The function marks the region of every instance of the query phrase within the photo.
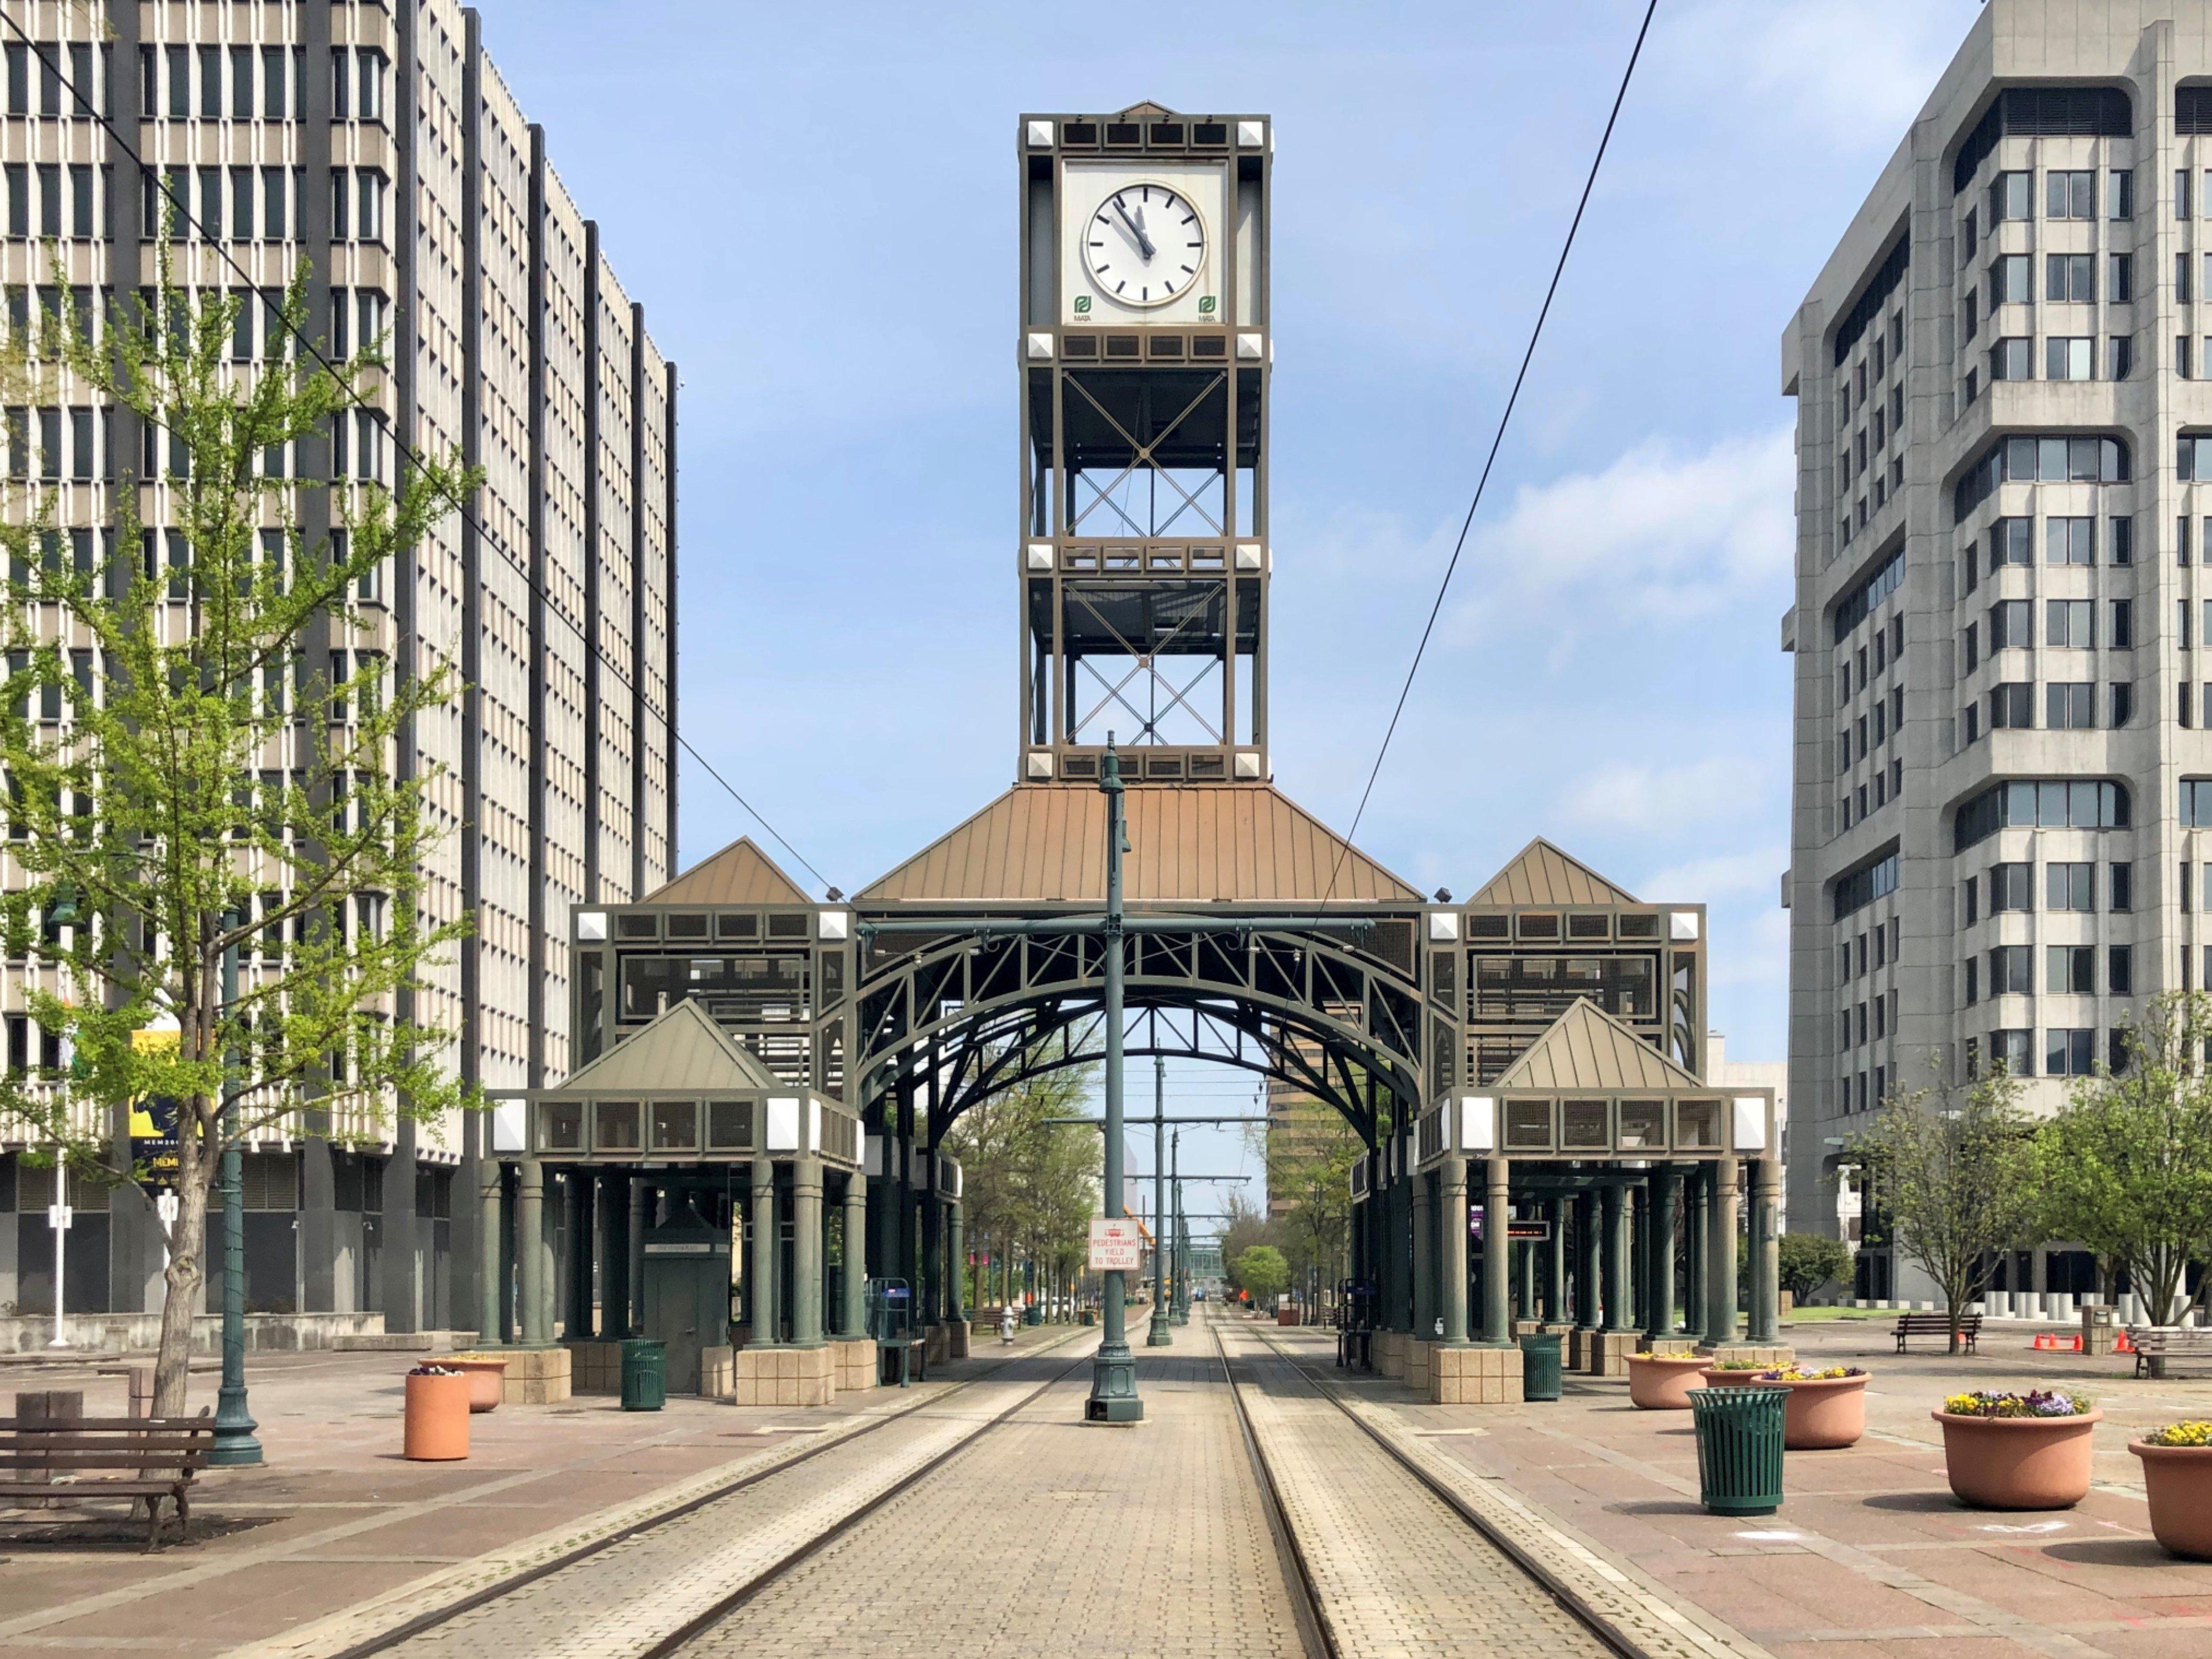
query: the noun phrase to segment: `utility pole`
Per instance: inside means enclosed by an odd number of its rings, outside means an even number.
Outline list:
[[[1153,1269],[1153,1305],[1148,1327],[1147,1345],[1151,1348],[1171,1346],[1172,1340],[1166,1303],[1165,1257],[1168,1244],[1164,1165],[1158,1155],[1165,1130],[1164,1107],[1164,1056],[1155,1055],[1154,1173],[1155,1190],[1154,1210],[1158,1231],[1155,1239]]]
[[[1107,799],[1107,893],[1103,929],[1103,959],[1104,1213],[1109,1220],[1124,1214],[1123,1197],[1125,963],[1123,855],[1127,849],[1122,782],[1117,753],[1110,732],[1098,785]],[[1143,1407],[1136,1389],[1133,1357],[1126,1339],[1123,1272],[1114,1268],[1103,1273],[1103,1338],[1094,1359],[1092,1387],[1085,1408],[1086,1421],[1129,1423],[1142,1420]]]
[[[224,1097],[222,1121],[223,1148],[220,1164],[224,1217],[224,1276],[222,1343],[222,1370],[210,1462],[220,1466],[259,1465],[264,1454],[254,1431],[258,1426],[249,1413],[244,1370],[244,1283],[242,1155],[237,1142],[235,1055],[227,1048],[222,1084]],[[226,1021],[238,997],[238,948],[234,941],[222,955],[221,984],[223,1012]],[[234,928],[234,916],[225,916],[226,930]]]

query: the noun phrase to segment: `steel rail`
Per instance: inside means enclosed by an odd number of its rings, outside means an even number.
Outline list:
[[[1302,1644],[1310,1659],[1341,1659],[1341,1651],[1326,1613],[1310,1561],[1291,1524],[1271,1468],[1263,1454],[1232,1370],[1218,1320],[1208,1319],[1240,1433],[1262,1501],[1262,1507],[1279,1557],[1291,1570],[1285,1575]]]
[[[1249,1333],[1318,1394],[1359,1428],[1362,1432],[1427,1491],[1542,1589],[1565,1612],[1620,1659],[1661,1659],[1546,1565],[1347,1405],[1324,1379],[1282,1347],[1261,1327]],[[1217,1344],[1220,1342],[1220,1321],[1213,1321]]]
[[[847,1433],[816,1442],[689,1500],[567,1552],[337,1651],[329,1659],[368,1659],[598,1555],[614,1546],[681,1518],[937,1405],[960,1392],[993,1380],[998,1367],[991,1371],[920,1397]],[[1009,1358],[1030,1358],[1053,1352],[1083,1334],[1080,1328],[1040,1347]],[[1073,1366],[1023,1398],[1023,1406],[1072,1374]],[[956,1452],[1000,1424],[1004,1413],[951,1448]],[[863,1512],[912,1483],[912,1477],[864,1508]],[[800,1559],[793,1555],[766,1571],[779,1573]],[[924,1474],[945,1460],[942,1455],[916,1473]]]

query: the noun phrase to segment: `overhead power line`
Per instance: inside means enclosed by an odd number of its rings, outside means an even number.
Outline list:
[[[198,234],[222,262],[251,289],[258,292],[252,276],[235,260],[221,238],[210,235],[204,223],[170,190],[158,167],[144,160],[110,119],[100,112],[61,67],[58,52],[50,56],[14,17],[0,14],[1,21],[40,58],[43,71],[65,88],[79,110],[103,130],[123,155],[156,185],[162,198],[173,204],[180,221]],[[526,565],[472,514],[466,501],[450,489],[440,489],[462,521],[510,564],[532,593],[566,624],[624,690],[635,691],[631,680],[577,620],[534,580]],[[677,744],[787,852],[826,889],[828,879],[671,723],[670,732]],[[350,383],[339,380],[353,405],[368,412],[392,441],[398,453],[420,471],[427,471],[422,457],[399,432],[383,409],[368,402]],[[285,330],[319,365],[336,376],[337,368],[300,328],[285,317]]]

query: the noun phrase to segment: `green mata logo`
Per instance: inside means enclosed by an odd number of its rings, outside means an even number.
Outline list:
[[[1201,315],[1211,315],[1215,313],[1217,302],[1214,295],[1201,295],[1199,301],[1199,311]]]
[[[1074,311],[1078,315],[1088,314],[1091,308],[1091,296],[1085,295],[1074,295],[1073,307]]]

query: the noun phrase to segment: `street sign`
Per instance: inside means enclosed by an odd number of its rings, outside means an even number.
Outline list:
[[[1509,1220],[1508,1237],[1510,1242],[1532,1241],[1545,1242],[1551,1238],[1551,1225],[1547,1219],[1538,1218]],[[1479,1240],[1483,1237],[1483,1209],[1471,1206],[1469,1212],[1469,1232],[1471,1237]]]
[[[1134,1218],[1092,1218],[1090,1223],[1089,1267],[1091,1271],[1135,1272],[1141,1263],[1142,1236]]]
[[[70,1228],[73,1224],[73,1206],[60,1202],[47,1206],[47,1224],[50,1229],[58,1232]]]

